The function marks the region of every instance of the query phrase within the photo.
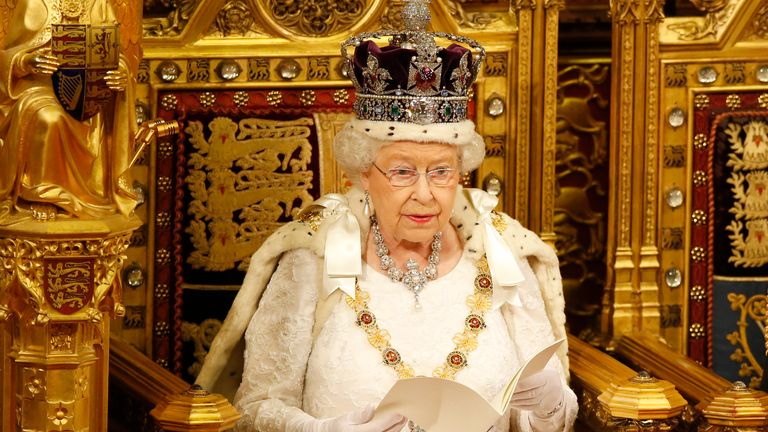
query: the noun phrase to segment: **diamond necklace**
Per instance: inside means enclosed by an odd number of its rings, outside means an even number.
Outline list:
[[[431,252],[428,258],[428,263],[423,271],[419,271],[418,264],[410,257],[406,262],[406,272],[395,266],[394,260],[389,255],[389,250],[385,244],[375,217],[372,217],[372,225],[376,254],[380,259],[380,268],[385,271],[392,282],[402,282],[414,295],[415,301],[414,305],[416,309],[421,309],[420,294],[429,280],[434,280],[437,276],[437,265],[439,262],[439,253],[442,247],[441,238],[443,232],[438,232],[434,234],[433,241],[431,245]]]

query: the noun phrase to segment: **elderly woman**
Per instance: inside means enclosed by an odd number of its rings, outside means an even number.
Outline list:
[[[355,186],[348,194],[325,196],[272,236],[253,257],[245,282],[197,380],[209,389],[247,324],[244,373],[234,403],[243,415],[237,431],[344,432],[375,432],[423,429],[399,415],[376,415],[373,408],[399,378],[433,376],[462,382],[490,401],[500,392],[521,364],[538,350],[564,335],[563,303],[556,256],[549,246],[504,214],[492,212],[497,200],[484,192],[460,188],[461,173],[476,169],[484,155],[484,145],[467,118],[467,93],[482,60],[483,50],[471,40],[452,37],[479,51],[479,56],[456,44],[443,49],[435,44],[433,35],[425,32],[424,5],[408,4],[405,20],[411,31],[395,35],[390,46],[380,48],[363,35],[344,44],[357,46],[350,61],[357,93],[354,118],[336,137],[334,154]],[[565,349],[542,371],[520,382],[505,415],[495,425],[496,431],[550,431],[571,429],[576,411],[576,397],[567,385]]]

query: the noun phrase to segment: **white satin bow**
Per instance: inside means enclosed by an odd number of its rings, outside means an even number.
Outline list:
[[[355,294],[355,278],[362,274],[361,243],[360,228],[358,222],[350,210],[346,197],[340,194],[327,194],[313,203],[322,206],[330,212],[331,217],[336,216],[336,220],[330,222],[325,243],[324,256],[325,268],[323,284],[326,294],[330,295],[334,290],[339,289],[353,298]]]
[[[466,190],[473,205],[480,214],[480,220],[483,226],[483,240],[485,251],[495,288],[494,293],[494,304],[497,305],[503,302],[502,297],[506,297],[498,287],[512,287],[518,285],[526,279],[517,264],[517,260],[507,244],[493,225],[490,213],[497,205],[499,199],[479,189]],[[508,301],[514,305],[521,306],[521,302],[516,287]]]

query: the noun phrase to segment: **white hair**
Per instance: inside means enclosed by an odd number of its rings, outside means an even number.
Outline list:
[[[403,141],[438,143],[456,145],[462,172],[469,172],[479,167],[485,157],[485,145],[483,139],[475,130],[474,123],[470,120],[454,123],[442,123],[423,125],[386,121],[374,121],[353,119],[344,126],[336,135],[334,139],[334,154],[335,158],[349,179],[355,184],[359,184],[360,173],[368,170],[375,159],[376,154],[383,145],[394,142]]]

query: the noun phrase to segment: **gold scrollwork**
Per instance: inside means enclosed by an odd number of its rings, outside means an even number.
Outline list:
[[[764,4],[753,18],[752,22],[746,31],[747,39],[768,39],[768,4]]]
[[[314,121],[310,118],[282,121],[253,118],[244,119],[237,123],[227,117],[219,117],[209,122],[210,137],[206,139],[201,121],[190,121],[186,129],[190,142],[197,151],[188,159],[189,173],[186,179],[192,199],[188,209],[191,219],[188,229],[194,249],[186,261],[195,268],[219,271],[235,268],[246,270],[249,258],[269,234],[280,225],[279,218],[291,216],[310,203],[313,173],[308,168],[313,150],[308,139]]]
[[[583,294],[593,292],[603,285],[603,276],[597,264],[605,252],[606,222],[604,215],[606,210],[591,197],[603,197],[607,194],[605,185],[595,174],[605,168],[608,161],[608,136],[606,122],[596,119],[592,113],[606,108],[609,103],[598,88],[609,79],[610,68],[603,64],[587,65],[568,65],[558,72],[558,91],[556,153],[556,182],[554,212],[554,231],[566,295],[578,294],[570,304],[568,311],[581,317],[592,316],[601,307],[598,303],[586,299],[599,297]]]
[[[201,0],[178,0],[174,2],[176,8],[165,18],[150,20],[146,20],[143,26],[144,36],[147,37],[173,36],[179,35],[184,29]]]
[[[263,35],[265,30],[256,25],[251,9],[245,1],[241,0],[230,0],[224,6],[217,15],[212,27],[209,31],[209,34],[219,34],[225,37],[232,35],[244,36]]]
[[[500,14],[484,12],[466,12],[462,4],[464,1],[460,0],[456,1],[452,0],[447,0],[445,3],[450,13],[455,19],[457,24],[474,29],[486,29],[490,25],[500,20],[502,18],[498,15]]]
[[[676,32],[679,40],[686,41],[693,41],[716,36],[723,27],[735,10],[735,6],[731,0],[690,0],[699,9],[707,13],[702,24],[694,20],[685,21],[669,25],[669,30]]]
[[[65,352],[71,352],[73,347],[73,339],[72,335],[76,332],[75,324],[69,324],[55,323],[50,325],[50,347],[52,351]]]
[[[103,300],[112,287],[117,273],[125,258],[124,252],[129,245],[130,233],[99,240],[74,240],[58,241],[0,238],[0,279],[5,285],[17,280],[26,294],[25,302],[31,305],[38,314],[37,323],[47,323],[49,310],[43,310],[48,303],[56,309],[56,302],[46,302],[46,284],[50,284],[57,296],[52,298],[48,295],[48,300],[57,300],[60,292],[62,306],[75,297],[87,305],[92,304],[88,313],[97,312]],[[92,284],[91,293],[83,298],[79,283],[71,286],[70,281],[59,282],[56,275],[70,275],[78,273],[78,281],[83,278],[85,269],[76,264],[81,260],[89,260],[91,274],[88,278]],[[117,290],[113,290],[112,295],[119,300],[121,293]],[[68,267],[66,263],[75,264]],[[50,275],[52,279],[45,279]],[[75,311],[61,312],[70,313]]]
[[[316,2],[308,0],[296,0],[288,2],[281,0],[266,0],[266,8],[271,14],[273,19],[282,26],[298,34],[306,36],[329,36],[347,30],[358,21],[361,14],[370,7],[370,0],[335,0],[335,7],[319,7]]]
[[[731,309],[739,313],[739,318],[737,322],[738,330],[728,334],[726,338],[735,348],[729,359],[740,364],[739,376],[749,380],[749,386],[755,388],[759,387],[763,374],[763,369],[750,347],[747,337],[747,330],[749,326],[749,320],[753,320],[760,328],[763,334],[765,333],[766,311],[766,305],[768,298],[765,294],[752,295],[749,299],[743,294],[729,293],[727,297],[730,303]]]
[[[195,345],[193,354],[195,361],[187,370],[193,376],[197,376],[208,352],[211,344],[221,327],[222,323],[220,320],[212,319],[206,319],[198,325],[186,321],[182,323],[182,340],[186,342],[191,342]]]

